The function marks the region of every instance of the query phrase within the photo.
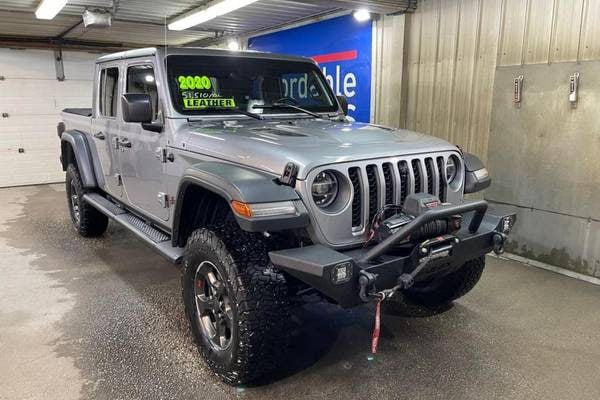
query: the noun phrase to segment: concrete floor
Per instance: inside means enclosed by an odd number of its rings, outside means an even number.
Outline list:
[[[181,307],[178,269],[153,253],[126,231],[112,224],[103,239],[91,240],[78,237],[70,226],[62,184],[0,190],[0,394],[0,399],[223,399],[230,398],[267,399],[297,398],[332,399],[365,398],[472,399],[600,399],[600,287],[509,261],[488,257],[488,267],[478,287],[445,314],[419,319],[406,319],[384,315],[380,352],[373,361],[368,360],[373,311],[370,306],[344,312],[326,304],[308,305],[296,313],[303,326],[296,336],[288,369],[274,382],[255,387],[231,388],[221,383],[206,369],[191,341]]]

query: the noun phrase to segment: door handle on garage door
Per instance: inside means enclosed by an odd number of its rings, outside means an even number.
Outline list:
[[[98,132],[93,135],[94,137],[95,138],[101,140],[105,140],[105,136],[103,132]]]
[[[127,148],[131,148],[132,147],[132,143],[127,139],[125,138],[121,138],[119,141],[119,147]]]

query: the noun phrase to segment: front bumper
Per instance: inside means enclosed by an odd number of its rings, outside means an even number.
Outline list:
[[[373,285],[378,290],[389,289],[397,285],[401,275],[409,274],[416,269],[420,261],[419,246],[409,248],[396,246],[413,231],[429,221],[447,215],[460,213],[464,216],[461,230],[454,234],[451,241],[446,241],[444,249],[437,249],[438,256],[427,264],[414,278],[415,283],[434,276],[441,277],[456,270],[469,260],[480,257],[494,250],[501,251],[505,240],[516,219],[515,214],[505,214],[489,208],[485,201],[476,201],[454,206],[441,207],[424,213],[400,231],[378,245],[346,251],[336,251],[322,245],[316,245],[270,252],[269,256],[275,266],[313,287],[345,308],[362,304],[359,279],[365,273],[374,278]],[[336,282],[337,271],[341,266],[347,269],[346,280]]]

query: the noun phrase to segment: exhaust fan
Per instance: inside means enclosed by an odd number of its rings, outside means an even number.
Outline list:
[[[104,28],[111,27],[112,16],[109,12],[102,10],[85,10],[82,15],[85,28]]]

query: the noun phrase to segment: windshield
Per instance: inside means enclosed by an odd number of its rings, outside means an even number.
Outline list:
[[[170,90],[174,105],[179,113],[191,115],[213,114],[237,109],[259,114],[286,113],[301,113],[302,111],[289,107],[261,107],[266,106],[288,104],[314,112],[337,112],[337,104],[330,89],[317,66],[311,63],[280,60],[209,56],[177,56],[168,56],[167,67]]]

